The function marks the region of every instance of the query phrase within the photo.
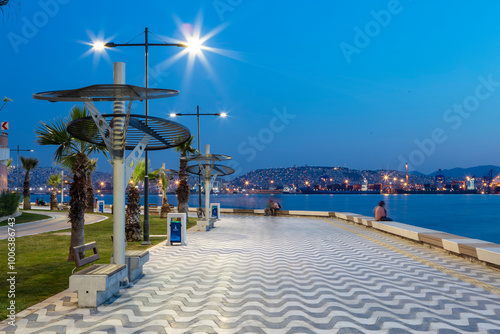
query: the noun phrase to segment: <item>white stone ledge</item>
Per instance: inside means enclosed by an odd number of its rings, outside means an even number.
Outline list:
[[[500,265],[500,244],[498,247],[478,248],[476,248],[477,256],[478,254],[478,259],[485,262],[492,263],[496,265]]]
[[[442,240],[444,249],[447,250],[451,251],[455,253],[460,254],[459,245],[462,244],[472,244],[485,243],[485,241],[476,239],[472,239],[464,237],[463,238],[451,239],[444,239]]]
[[[291,215],[310,216],[316,216],[329,217],[330,215],[330,213],[325,211],[288,211],[288,214]]]

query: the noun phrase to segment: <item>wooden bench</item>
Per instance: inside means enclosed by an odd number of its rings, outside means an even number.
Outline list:
[[[160,207],[156,204],[149,204],[149,213],[152,215],[157,215],[159,216],[161,211],[161,207]]]
[[[133,282],[142,275],[143,271],[143,265],[149,261],[149,250],[125,250],[125,262],[127,265],[129,282]],[[111,257],[111,263],[114,263],[113,254]],[[125,241],[125,246],[129,246],[126,240]],[[114,238],[111,236],[112,243]]]
[[[127,277],[127,266],[114,264],[100,264],[94,265],[93,262],[99,260],[100,256],[98,251],[96,242],[92,242],[80,246],[74,247],[76,269],[91,263],[92,265],[84,269],[73,274],[69,280],[69,286],[70,290],[77,290],[78,294],[78,307],[96,307],[103,303],[119,292],[120,285],[120,281]],[[85,256],[85,251],[92,250],[93,254],[89,256]]]

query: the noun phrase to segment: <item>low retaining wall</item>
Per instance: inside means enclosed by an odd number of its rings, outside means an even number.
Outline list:
[[[374,217],[370,217],[352,213],[344,212],[310,211],[294,211],[280,210],[278,216],[300,216],[323,217],[329,217],[341,219],[369,227],[395,235],[441,248],[456,254],[470,257],[489,264],[500,266],[500,245],[486,241],[459,236],[440,231],[410,225],[393,221],[375,221]],[[226,209],[222,208],[220,213],[239,214],[256,214],[260,215],[264,214],[264,210],[258,209]]]

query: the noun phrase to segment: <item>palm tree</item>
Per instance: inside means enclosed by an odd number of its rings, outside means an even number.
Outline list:
[[[58,210],[57,191],[57,187],[61,186],[62,182],[62,180],[61,175],[57,174],[51,174],[49,178],[47,184],[52,187],[51,194],[50,206],[50,210]]]
[[[89,116],[88,110],[75,105],[71,110],[68,118],[54,120],[52,124],[42,122],[34,129],[37,136],[37,142],[41,145],[56,145],[57,148],[54,154],[54,160],[59,163],[64,167],[71,169],[73,175],[73,179],[70,188],[70,204],[69,221],[71,224],[71,239],[69,251],[68,261],[74,261],[73,247],[84,244],[84,214],[86,206],[86,183],[87,171],[89,167],[89,156],[94,153],[101,152],[105,152],[105,148],[94,144],[79,140],[73,137],[66,131],[66,127],[69,122],[76,119]]]
[[[199,152],[191,146],[193,141],[193,136],[191,136],[190,139],[183,144],[175,147],[176,152],[180,152],[180,166],[178,175],[179,179],[179,184],[176,190],[176,193],[178,201],[178,213],[188,213],[188,202],[190,193],[189,188],[188,182],[189,176],[187,172],[187,161],[181,158],[190,154],[194,154]]]
[[[23,210],[27,210],[31,209],[30,196],[30,181],[29,174],[32,169],[36,168],[39,162],[39,160],[35,158],[31,158],[23,157],[21,155],[21,158],[22,166],[25,171],[25,177],[23,185],[23,195],[24,201]]]
[[[160,214],[160,218],[167,218],[170,211],[170,207],[168,201],[166,192],[168,187],[168,183],[170,182],[172,175],[173,174],[166,175],[164,165],[163,167],[152,173],[156,176],[152,179],[156,178],[158,180],[159,186],[162,191],[162,204]]]
[[[2,14],[2,15],[6,13],[4,11],[8,8],[9,8],[13,6],[20,1],[18,0],[0,0],[0,11]],[[20,7],[20,4],[18,4],[18,7]]]
[[[87,197],[86,208],[85,212],[92,213],[94,212],[94,190],[92,184],[92,179],[91,175],[97,168],[97,159],[89,159],[89,165],[87,170],[86,191]]]
[[[6,97],[5,97],[1,100],[5,103],[0,107],[0,111],[4,108],[7,103],[12,101],[13,100]],[[1,2],[3,0],[0,0],[0,4]]]
[[[139,182],[143,181],[145,173],[145,160],[141,159],[137,164],[134,170],[131,178],[129,184],[129,189],[127,201],[126,217],[125,222],[125,233],[127,241],[141,241],[142,231],[140,225],[140,215],[141,211],[140,198],[140,194],[137,186]]]

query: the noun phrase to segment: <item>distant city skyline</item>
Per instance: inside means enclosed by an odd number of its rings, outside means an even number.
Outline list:
[[[436,3],[431,1],[389,0],[353,3],[320,1],[308,6],[296,6],[289,2],[239,1],[208,1],[175,2],[152,0],[146,6],[127,0],[116,2],[46,0],[38,2],[17,1],[3,12],[0,60],[3,64],[0,96],[12,99],[0,112],[0,122],[9,122],[9,148],[35,149],[23,155],[37,157],[41,166],[53,166],[54,147],[38,147],[33,129],[40,121],[51,122],[55,117],[67,117],[73,103],[49,103],[32,99],[33,93],[113,82],[112,62],[125,61],[127,83],[144,87],[144,49],[140,47],[107,50],[103,55],[94,53],[89,44],[98,40],[120,43],[143,41],[144,36],[138,36],[147,26],[157,37],[151,36],[152,41],[183,41],[199,32],[205,38],[203,56],[195,59],[175,56],[182,50],[175,47],[150,49],[150,87],[178,89],[180,96],[150,102],[150,115],[168,119],[171,112],[194,113],[198,104],[207,113],[228,112],[228,118],[208,117],[201,119],[201,148],[209,142],[213,153],[232,155],[231,165],[239,175],[254,169],[300,165],[345,166],[356,170],[403,169],[406,162],[412,170],[428,173],[441,169],[482,165],[500,165],[500,134],[498,130],[500,95],[500,49],[498,45],[500,3],[491,0],[472,5],[468,2]],[[151,167],[179,168],[178,154],[170,150],[150,153]],[[177,121],[187,126],[196,138],[196,117],[177,117]],[[111,166],[101,155],[98,164],[99,171],[110,172]],[[108,113],[113,109],[111,103],[99,103],[97,107]],[[138,102],[133,113],[144,114],[144,103]],[[15,152],[10,153],[16,165]]]

